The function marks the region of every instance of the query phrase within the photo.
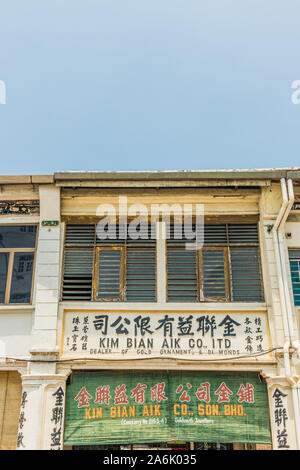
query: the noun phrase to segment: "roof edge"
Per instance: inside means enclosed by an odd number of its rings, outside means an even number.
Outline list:
[[[63,171],[54,173],[54,181],[91,181],[102,180],[106,181],[110,180],[119,181],[129,180],[136,181],[146,180],[156,181],[169,179],[174,180],[217,180],[221,179],[228,180],[271,180],[285,178],[289,178],[300,179],[300,167],[294,168],[270,169],[240,170],[183,170],[153,171],[109,171],[103,172],[91,171],[75,172]]]

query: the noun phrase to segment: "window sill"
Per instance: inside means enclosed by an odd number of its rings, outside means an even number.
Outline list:
[[[31,313],[34,311],[35,307],[34,305],[30,304],[1,304],[0,307],[0,314],[2,313],[6,313],[7,311],[12,312],[28,311]]]

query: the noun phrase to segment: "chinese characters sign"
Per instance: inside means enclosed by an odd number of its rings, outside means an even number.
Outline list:
[[[25,411],[26,405],[28,401],[28,394],[26,390],[23,390],[22,392],[20,408],[19,424],[18,428],[17,443],[16,448],[19,449],[25,449],[26,447],[23,441],[24,437],[23,431],[24,425],[27,420],[25,416]]]
[[[294,444],[293,439],[294,435],[293,420],[290,419],[290,412],[288,402],[288,388],[280,385],[275,385],[271,390],[271,399],[272,411],[271,418],[273,423],[274,443],[275,448],[279,450],[290,450],[294,448]]]
[[[61,385],[55,390],[53,394],[51,389],[52,406],[51,409],[51,422],[50,445],[50,450],[61,450],[62,440],[63,427],[64,407],[64,391]]]
[[[174,357],[190,359],[219,358],[258,354],[269,349],[267,318],[265,313],[215,313],[211,314],[190,312],[175,313],[171,312],[152,312],[146,313],[134,312],[111,312],[101,311],[92,313],[66,311],[64,321],[64,329],[62,353],[63,357],[100,357],[128,359],[146,357]],[[267,359],[271,356],[260,356]]]
[[[121,443],[137,443],[175,441],[244,442],[270,443],[270,436],[267,393],[266,388],[255,373],[240,373],[236,374],[205,372],[177,372],[155,371],[148,373],[136,371],[105,371],[74,374],[72,384],[67,387],[65,445]]]

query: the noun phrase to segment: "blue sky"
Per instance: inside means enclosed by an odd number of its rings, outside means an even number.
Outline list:
[[[61,170],[144,170],[258,168],[300,166],[300,105],[291,103],[292,81],[300,79],[300,0],[205,0],[12,0],[2,2],[0,14],[0,79],[6,84],[6,104],[0,104],[0,174],[29,174],[50,173]]]

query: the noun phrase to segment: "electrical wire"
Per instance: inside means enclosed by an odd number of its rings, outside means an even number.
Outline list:
[[[118,362],[141,361],[148,361],[160,359],[161,360],[171,360],[202,363],[203,362],[218,362],[231,361],[239,359],[244,359],[253,358],[268,354],[276,350],[283,349],[283,347],[276,347],[271,349],[256,353],[248,355],[240,355],[232,357],[227,357],[207,359],[190,359],[178,357],[160,356],[145,357],[131,358],[120,358],[116,359],[112,358],[84,358],[62,359],[53,360],[31,359],[25,359],[21,358],[0,356],[0,360],[3,359],[20,362],[35,363],[55,363],[60,364],[64,363],[85,362],[99,362],[103,361]]]

